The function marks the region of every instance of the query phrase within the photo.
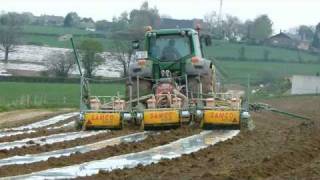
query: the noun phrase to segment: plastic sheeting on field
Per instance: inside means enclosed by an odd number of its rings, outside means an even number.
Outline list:
[[[33,130],[28,130],[30,131],[14,131],[10,132],[4,131],[6,132],[0,132],[0,138],[5,137],[17,135],[22,134],[27,134],[37,132]]]
[[[11,128],[7,130],[14,131],[29,130],[43,127],[48,126],[54,124],[55,124],[62,121],[77,115],[80,114],[77,112],[73,112],[71,113],[63,114],[50,118],[49,119],[37,122],[27,125],[14,128]]]
[[[169,159],[179,157],[183,154],[189,154],[191,153],[215,144],[221,141],[224,141],[233,137],[237,135],[241,131],[237,130],[220,130],[216,131],[205,131],[197,135],[196,135],[181,139],[166,145],[160,146],[144,151],[138,153],[134,153],[128,154],[112,157],[106,159],[88,162],[76,165],[68,166],[59,168],[49,169],[44,171],[36,172],[30,174],[12,177],[7,177],[7,179],[67,179],[74,178],[80,176],[88,176],[96,174],[101,170],[110,171],[116,169],[128,168],[132,168],[138,165],[138,164],[147,165],[158,162],[162,159],[168,158]]]
[[[20,164],[28,164],[41,161],[45,161],[53,157],[57,158],[63,156],[68,156],[72,154],[77,152],[84,153],[91,151],[98,150],[103,148],[107,146],[112,146],[124,143],[136,142],[141,141],[145,139],[149,133],[150,132],[140,132],[138,133],[132,134],[118,137],[101,141],[95,143],[78,146],[66,149],[57,150],[49,152],[46,152],[38,154],[33,154],[21,156],[16,156],[3,159],[0,160],[0,167],[3,166],[7,165]]]
[[[49,130],[58,129],[69,127],[73,127],[75,125],[75,121],[70,121],[72,122],[69,122],[59,126],[49,127],[45,129]]]
[[[51,118],[37,122],[29,124],[30,125],[25,125],[14,128],[8,128],[0,130],[0,138],[3,137],[11,136],[16,135],[35,132],[32,129],[40,128],[55,124],[59,122],[63,121],[74,116],[78,115],[80,113],[74,112],[73,113],[69,113],[55,116]],[[56,129],[64,127],[63,125],[61,126],[60,126],[49,128],[46,129]],[[71,122],[67,124],[69,125],[72,124]]]
[[[72,132],[56,134],[51,135],[47,136],[38,137],[34,138],[28,138],[21,140],[10,142],[8,142],[0,143],[0,150],[6,149],[7,150],[15,148],[23,147],[23,146],[27,147],[29,146],[36,145],[36,144],[41,146],[41,145],[57,143],[57,142],[61,142],[73,140],[79,138],[83,138],[91,136],[96,135],[107,132],[109,131],[81,131],[79,132]]]

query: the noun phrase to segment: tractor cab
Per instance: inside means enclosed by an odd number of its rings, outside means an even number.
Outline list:
[[[192,29],[171,29],[153,30],[149,29],[145,35],[144,46],[143,51],[145,51],[147,55],[145,59],[149,61],[148,63],[152,69],[153,74],[149,74],[150,78],[159,79],[168,75],[168,73],[174,77],[183,76],[186,72],[186,64],[191,63],[193,58],[193,60],[198,59],[203,57],[201,46],[199,40],[198,32]],[[141,75],[145,76],[146,74]]]

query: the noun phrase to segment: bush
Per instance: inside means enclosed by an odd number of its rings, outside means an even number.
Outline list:
[[[69,72],[75,63],[73,55],[73,53],[69,51],[67,52],[61,52],[57,51],[51,53],[46,57],[42,60],[45,62],[45,66],[46,66],[48,70],[48,74],[52,73],[53,74],[57,77],[61,77],[63,78],[68,77]]]

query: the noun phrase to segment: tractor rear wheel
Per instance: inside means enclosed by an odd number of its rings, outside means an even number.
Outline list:
[[[200,76],[200,80],[202,84],[202,91],[203,97],[208,97],[208,95],[215,91],[215,78],[213,74],[213,71],[209,71],[208,73]],[[199,76],[189,76],[188,79],[188,85],[189,93],[193,92],[192,93],[193,97],[198,97],[198,93],[200,93],[199,84]]]
[[[140,79],[139,80],[139,95],[140,97],[148,94],[152,93],[152,82],[148,80]],[[132,99],[136,99],[137,97],[137,80],[136,78],[132,78]],[[130,97],[129,85],[127,85],[126,88],[126,96],[128,100]]]
[[[188,79],[188,87],[189,97],[197,98],[198,97],[199,89],[199,84],[196,76],[189,76]]]

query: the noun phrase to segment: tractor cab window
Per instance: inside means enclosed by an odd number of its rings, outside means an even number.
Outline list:
[[[159,36],[152,38],[150,38],[150,43],[149,53],[151,57],[158,59],[162,61],[175,61],[180,59],[191,54],[191,52],[190,37],[186,36],[176,35],[162,35],[164,36]]]

